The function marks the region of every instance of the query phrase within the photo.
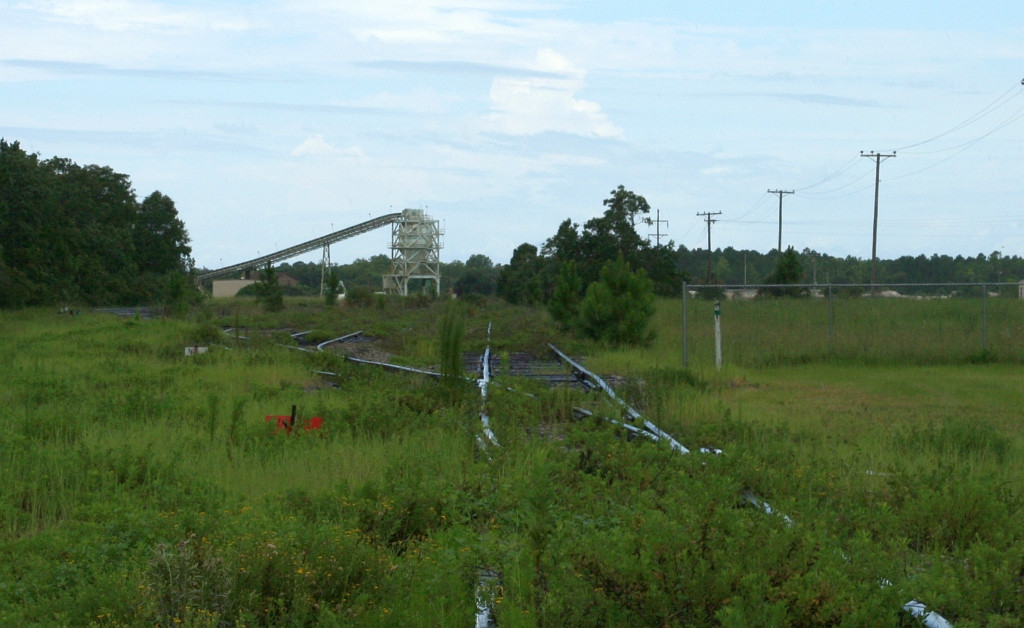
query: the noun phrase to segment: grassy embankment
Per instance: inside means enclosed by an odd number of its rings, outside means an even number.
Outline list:
[[[0,363],[5,364],[1,401],[9,417],[0,445],[6,481],[0,492],[0,624],[192,625],[470,625],[478,567],[503,573],[493,606],[501,625],[769,625],[835,623],[894,625],[901,604],[916,596],[961,625],[1012,625],[1024,610],[1019,413],[1020,334],[1011,323],[1017,303],[989,300],[989,351],[980,354],[978,301],[948,301],[922,313],[921,302],[892,302],[879,314],[854,301],[837,301],[834,351],[829,351],[821,301],[725,304],[726,368],[716,373],[709,357],[710,303],[691,302],[691,370],[681,369],[680,304],[660,303],[657,343],[643,350],[608,351],[584,343],[557,341],[597,372],[624,375],[623,396],[688,447],[720,446],[725,456],[678,456],[661,447],[623,442],[606,423],[571,421],[572,404],[619,416],[607,403],[577,393],[504,380],[539,395],[535,398],[493,387],[489,409],[501,448],[481,456],[474,447],[479,396],[472,385],[455,393],[427,378],[395,374],[277,347],[289,328],[326,339],[362,328],[397,362],[420,367],[435,365],[442,303],[414,310],[395,303],[328,313],[313,301],[295,301],[284,314],[264,315],[244,303],[216,302],[194,320],[129,321],[108,316],[60,317],[45,310],[0,314]],[[495,321],[494,352],[544,351],[545,341],[558,339],[542,313],[492,304],[468,306],[464,349],[482,352],[488,320]],[[301,418],[324,417],[321,432],[276,433],[263,416],[288,413],[295,403]],[[792,518],[794,526],[744,506],[739,493],[749,487]],[[186,359],[183,346],[213,342],[211,354]],[[222,337],[218,325],[242,326],[247,343]],[[314,368],[338,372],[337,389],[311,373]]]

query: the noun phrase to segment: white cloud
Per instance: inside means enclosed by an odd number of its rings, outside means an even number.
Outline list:
[[[729,166],[722,165],[712,166],[713,167],[704,168],[699,171],[702,175],[708,176],[713,175],[726,174],[732,172],[733,168]]]
[[[550,78],[539,77],[523,78],[495,78],[490,89],[491,111],[485,118],[489,130],[510,135],[534,135],[546,132],[558,132],[593,137],[622,139],[623,131],[610,121],[598,103],[577,98],[576,94],[584,87],[585,72],[572,64],[568,59],[549,49],[539,50],[533,69],[557,75]],[[559,73],[566,78],[556,78]]]
[[[313,155],[317,156],[342,154],[343,151],[332,145],[325,140],[322,135],[317,134],[307,138],[297,147],[291,153],[292,156],[296,156]]]

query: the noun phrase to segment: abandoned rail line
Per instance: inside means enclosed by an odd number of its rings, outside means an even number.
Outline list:
[[[524,353],[508,354],[516,357],[505,362],[492,353],[490,345],[491,328],[488,324],[486,350],[481,354],[466,354],[463,360],[472,376],[464,376],[465,380],[475,383],[481,394],[479,415],[480,429],[475,441],[481,451],[500,446],[491,424],[492,419],[488,411],[488,391],[492,383],[492,373],[501,372],[514,378],[533,378],[555,385],[575,386],[587,391],[600,391],[621,408],[625,416],[623,420],[600,416],[585,408],[573,407],[573,414],[577,419],[590,418],[600,419],[626,431],[627,440],[643,439],[658,443],[663,442],[673,451],[681,455],[689,455],[691,450],[649,420],[619,396],[606,380],[588,370],[553,344],[547,345],[558,361],[537,361],[544,366],[535,373],[532,357]],[[492,628],[498,625],[493,613],[494,601],[501,586],[501,568],[481,565],[477,571],[475,628]],[[279,345],[287,348],[320,353],[333,345],[342,347],[366,340],[361,330],[316,344],[303,341],[308,332],[290,334],[301,346]],[[952,628],[953,624],[916,598],[904,603],[902,610],[929,628]],[[443,375],[435,370],[417,368],[362,358],[342,353],[345,360],[356,365],[372,366],[395,372],[425,376],[439,380]],[[790,517],[778,511],[747,487],[739,496],[743,501],[770,516],[779,517],[787,526],[797,525]],[[723,450],[703,446],[697,451],[702,454],[723,455]],[[338,373],[314,369],[313,374],[324,377],[339,377]],[[552,372],[557,363],[569,368],[570,374]],[[886,578],[879,578],[881,587],[892,586]],[[225,329],[226,336],[237,330]]]

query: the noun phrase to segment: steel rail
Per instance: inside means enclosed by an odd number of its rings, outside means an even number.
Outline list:
[[[587,370],[559,350],[550,343],[550,348],[587,381],[600,388],[626,410],[632,420],[641,420],[646,429],[641,429],[633,425],[604,417],[598,417],[613,424],[624,428],[635,436],[639,436],[655,442],[666,439],[675,451],[686,454],[691,452],[656,426],[643,418],[634,408],[617,396],[611,388],[603,379]],[[953,624],[938,613],[916,599],[912,599],[901,608],[929,628],[953,628]],[[478,579],[475,623],[476,627],[490,626],[493,619],[488,604],[487,584],[494,577],[481,574]],[[795,525],[790,517],[776,510],[767,502],[748,489],[742,492],[743,499],[766,514],[780,517],[787,525]],[[370,364],[401,371],[440,377],[438,373],[384,363],[352,358],[346,359],[361,364]],[[582,417],[595,417],[594,413],[574,406],[573,412]],[[485,377],[489,382],[489,343],[483,368]],[[490,438],[494,434],[490,431],[489,420],[481,411],[481,419]],[[700,448],[701,453],[722,454],[722,450],[710,448]],[[313,371],[318,374],[335,376],[339,374],[322,371]],[[485,398],[487,385],[478,383]],[[887,581],[883,581],[883,586],[889,586]],[[488,340],[491,333],[488,327]],[[497,446],[496,439],[491,441]],[[483,444],[478,436],[478,443]],[[487,569],[489,574],[495,573]]]
[[[589,371],[574,361],[552,344],[548,343],[548,347],[588,381],[605,391],[613,400],[626,410],[632,420],[641,422],[647,430],[668,442],[671,448],[683,454],[688,454],[690,450],[678,442],[669,434],[665,432],[649,421],[627,403],[616,395],[614,391],[603,379]]]
[[[500,446],[495,435],[490,426],[490,418],[487,412],[488,388],[491,379],[490,364],[491,346],[490,348],[491,325],[489,322],[487,330],[487,337],[488,343],[484,352],[481,373],[481,377],[476,381],[481,393],[481,402],[479,414],[482,425],[482,433],[484,438],[477,437],[478,446],[484,450],[488,445]]]
[[[396,222],[404,215],[400,212],[384,215],[306,242],[243,262],[235,264],[201,274],[196,277],[196,281],[202,281],[238,272],[254,269],[258,269],[268,264],[292,258],[307,252],[322,248],[329,245]]]
[[[500,447],[496,437],[491,428],[489,415],[487,410],[488,398],[488,389],[491,378],[490,366],[491,348],[490,343],[492,325],[489,321],[487,329],[487,344],[483,355],[479,378],[477,382],[481,395],[479,415],[482,426],[482,435],[477,435],[476,440],[478,447],[484,451],[488,446]],[[490,569],[481,569],[478,574],[475,596],[476,614],[474,628],[489,628],[496,625],[492,614],[495,592],[491,585],[500,578],[500,573]]]
[[[382,367],[386,369],[429,376],[435,378],[442,378],[441,374],[436,372],[382,362],[379,362],[346,356],[345,360],[358,364],[373,365]]]
[[[363,332],[362,330],[348,334],[329,340],[319,343],[316,348],[318,351],[322,351],[324,347],[330,344],[337,342],[344,343],[351,339],[361,336]]]

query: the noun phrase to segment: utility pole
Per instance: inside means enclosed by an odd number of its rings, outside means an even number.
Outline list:
[[[699,212],[695,215],[704,217],[707,224],[708,242],[707,265],[707,273],[706,284],[711,285],[711,225],[718,220],[713,220],[711,216],[723,214],[720,210],[717,212]]]
[[[777,194],[779,197],[779,218],[778,241],[778,250],[781,255],[782,252],[782,218],[783,196],[789,194],[795,194],[793,190],[788,191],[782,190],[773,190],[769,189],[766,193],[773,194]]]
[[[870,282],[873,287],[876,282],[876,270],[877,258],[876,253],[878,214],[879,183],[880,167],[880,163],[882,159],[893,158],[897,157],[895,151],[891,154],[883,154],[872,151],[868,153],[861,151],[861,156],[874,159],[876,163],[874,202],[874,212],[872,242],[872,249],[871,272]]]
[[[660,246],[660,240],[662,236],[660,229],[660,224],[663,223],[668,227],[668,221],[660,219],[660,209],[657,210],[657,218],[653,220],[649,218],[644,218],[643,220],[648,226],[655,225],[656,231],[655,235],[656,239],[656,246]],[[648,234],[649,236],[652,234]]]

